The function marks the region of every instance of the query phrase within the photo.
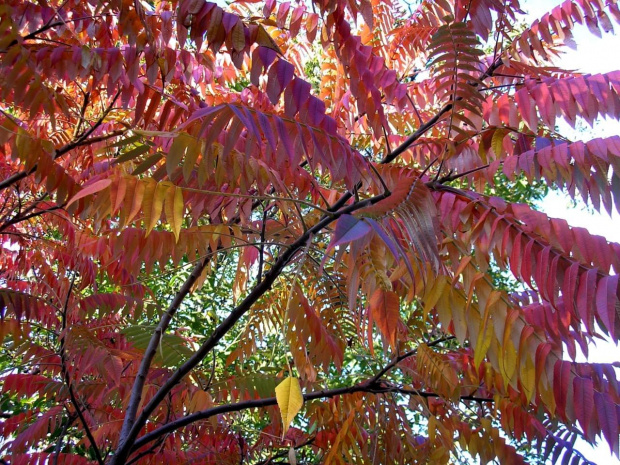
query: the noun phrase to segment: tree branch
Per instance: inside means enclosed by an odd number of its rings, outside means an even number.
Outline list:
[[[162,337],[169,325],[173,317],[210,260],[211,255],[209,254],[195,265],[189,276],[178,291],[161,319],[150,340],[141,362],[131,393],[130,400],[128,405],[120,435],[119,449],[124,447],[132,429],[134,424],[138,409],[142,399],[142,392],[151,363],[156,354]]]
[[[171,422],[154,430],[135,441],[132,450],[137,450],[152,441],[164,435],[191,424],[221,414],[277,405],[277,401],[275,397],[252,400],[210,408],[184,417]],[[439,394],[403,388],[385,383],[371,383],[367,380],[352,386],[312,392],[303,395],[304,402],[319,399],[327,399],[342,395],[358,393],[381,394],[393,392],[426,398],[433,397],[440,397]],[[480,402],[494,402],[492,398],[480,398],[472,396],[461,396],[460,400],[470,400]]]
[[[380,378],[384,376],[386,373],[392,369],[399,363],[405,359],[411,357],[417,353],[418,348],[416,348],[403,354],[398,356],[375,375],[371,380],[372,383],[378,382]],[[433,347],[439,344],[456,338],[453,336],[447,336],[435,340],[426,344],[429,347]]]
[[[28,214],[17,215],[17,216],[7,221],[7,222],[0,226],[0,233],[10,226],[12,225],[50,212],[64,208],[64,204],[62,205],[57,205]],[[26,213],[26,211],[23,212]]]
[[[197,366],[237,322],[271,286],[283,270],[300,250],[310,241],[312,237],[341,216],[378,202],[389,196],[389,192],[374,197],[360,201],[339,210],[330,216],[324,216],[319,222],[309,229],[301,236],[279,257],[260,282],[255,286],[241,303],[231,311],[229,315],[213,332],[197,351],[181,366],[172,375],[156,393],[146,405],[137,419],[133,422],[129,431],[125,425],[128,424],[129,410],[121,434],[121,440],[111,464],[121,464],[125,462],[139,433],[152,413],[166,396],[193,368]],[[130,403],[135,402],[133,391]],[[131,408],[137,409],[137,404]]]

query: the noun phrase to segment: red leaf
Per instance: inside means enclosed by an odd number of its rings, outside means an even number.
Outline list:
[[[609,445],[612,452],[617,456],[619,452],[619,440],[618,436],[619,432],[618,420],[615,402],[606,394],[595,392],[594,397],[598,419],[598,425]]]
[[[588,438],[588,429],[592,416],[594,407],[593,394],[593,383],[591,379],[579,377],[575,377],[573,381],[575,411],[577,419],[580,423],[585,434]]]
[[[559,359],[554,366],[554,377],[553,388],[558,414],[567,421],[569,420],[566,415],[566,408],[570,376],[570,363]]]
[[[551,345],[548,343],[543,343],[538,346],[536,350],[535,359],[535,376],[536,384],[537,386],[539,381],[542,373],[546,368],[546,363],[547,357],[551,349]]]
[[[594,323],[594,301],[596,285],[597,270],[591,269],[586,272],[581,274],[579,287],[577,295],[577,308],[582,323],[584,323],[589,334],[592,334]],[[597,293],[597,303],[599,302]],[[599,284],[599,290],[602,288]]]
[[[395,346],[397,328],[399,320],[399,311],[400,303],[398,295],[395,292],[382,289],[376,289],[370,300],[370,310],[372,317],[383,336],[387,339],[391,346]]]
[[[598,314],[614,341],[618,341],[618,335],[615,330],[615,321],[618,304],[618,275],[612,276],[604,276],[598,283],[596,295],[596,309]]]

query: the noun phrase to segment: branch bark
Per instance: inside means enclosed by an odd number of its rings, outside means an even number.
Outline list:
[[[164,435],[201,420],[207,419],[213,416],[233,412],[239,412],[245,410],[277,405],[277,401],[275,397],[257,399],[215,407],[192,414],[171,422],[144,435],[134,443],[132,450],[136,450]],[[385,383],[373,383],[365,381],[352,386],[316,391],[303,395],[304,402],[320,399],[326,399],[338,396],[364,392],[362,393],[374,394],[397,393],[425,398],[441,396],[436,393],[403,388]],[[483,398],[467,395],[459,399],[480,402],[492,402],[495,400],[488,398]]]
[[[211,255],[209,254],[197,263],[190,274],[177,293],[166,311],[163,315],[149,342],[148,346],[142,359],[132,390],[129,403],[120,434],[119,449],[126,447],[126,442],[130,437],[130,432],[134,426],[135,421],[138,409],[142,399],[142,392],[151,363],[156,354],[162,337],[180,306],[187,295],[200,276],[202,272],[211,259]]]

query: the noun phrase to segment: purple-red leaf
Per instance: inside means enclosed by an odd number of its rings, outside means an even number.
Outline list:
[[[366,222],[351,215],[342,215],[337,221],[335,230],[331,241],[328,247],[328,250],[340,245],[356,240],[360,239],[367,235],[371,230],[371,228]]]

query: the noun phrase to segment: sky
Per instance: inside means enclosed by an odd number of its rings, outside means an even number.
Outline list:
[[[573,30],[575,41],[577,45],[575,50],[567,49],[565,54],[558,63],[560,67],[591,74],[604,73],[620,69],[620,25],[614,23],[617,34],[603,34],[603,38],[598,38],[589,32],[586,26],[579,26]],[[551,193],[540,203],[539,208],[551,217],[563,218],[572,226],[586,227],[592,234],[601,235],[611,242],[620,242],[620,217],[616,212],[610,217],[606,212],[598,213],[582,205],[572,209],[570,198],[566,195],[556,191]],[[585,141],[600,137],[607,137],[620,134],[620,122],[602,119],[591,128],[586,125],[578,135],[566,122],[560,122],[558,126],[561,133],[570,138],[580,139]],[[601,441],[597,447],[592,447],[583,441],[575,446],[588,459],[600,465],[620,464],[620,460],[612,456],[606,441]],[[620,349],[612,343],[599,343],[597,347],[591,348],[589,362],[608,363],[620,361]],[[527,20],[532,21],[559,4],[560,0],[526,0],[521,3],[528,14]],[[579,361],[585,361],[582,357]]]

